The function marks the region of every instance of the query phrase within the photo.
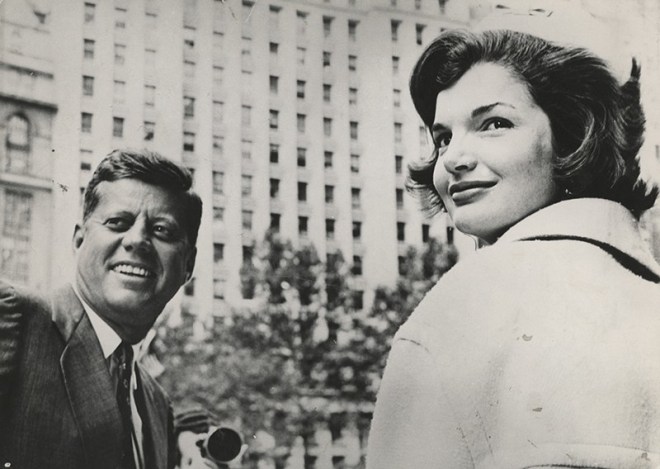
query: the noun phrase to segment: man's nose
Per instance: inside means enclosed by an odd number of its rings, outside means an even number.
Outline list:
[[[148,250],[151,246],[151,239],[148,227],[146,222],[138,219],[133,224],[124,234],[122,241],[122,245],[128,250],[134,249],[139,250]]]
[[[447,172],[454,174],[456,174],[467,171],[470,171],[476,167],[477,160],[472,148],[471,148],[469,136],[454,135],[452,139],[444,153],[440,158]]]

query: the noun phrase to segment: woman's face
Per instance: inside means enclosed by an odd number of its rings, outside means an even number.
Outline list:
[[[554,202],[557,198],[557,188],[553,180],[552,158],[553,154],[552,135],[549,118],[533,100],[524,83],[503,66],[492,63],[479,63],[470,68],[455,84],[437,95],[434,122],[432,129],[433,140],[438,150],[438,158],[434,170],[434,185],[455,225],[462,232],[492,243],[512,225],[533,212]]]

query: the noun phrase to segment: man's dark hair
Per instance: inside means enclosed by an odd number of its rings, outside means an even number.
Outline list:
[[[103,159],[95,170],[84,192],[83,221],[87,220],[98,204],[99,200],[98,186],[102,181],[111,182],[123,179],[136,179],[149,184],[161,187],[178,195],[185,208],[183,212],[185,217],[183,221],[188,240],[191,246],[195,246],[201,219],[202,202],[198,195],[192,190],[192,178],[190,171],[155,152],[147,150],[134,150],[118,149],[113,151]]]
[[[633,59],[630,79],[621,87],[604,62],[585,49],[563,47],[528,34],[505,30],[474,33],[459,30],[446,32],[434,40],[423,53],[414,67],[410,81],[410,90],[415,107],[429,130],[434,120],[437,94],[455,84],[476,63],[494,63],[504,66],[526,85],[533,99],[549,118],[553,136],[554,159],[553,163],[555,183],[574,197],[598,197],[623,203],[637,218],[654,204],[658,193],[657,186],[650,189],[640,178],[640,169],[637,155],[642,144],[645,120],[640,100],[640,66]],[[444,206],[433,184],[433,170],[439,154],[434,150],[432,157],[409,165],[408,189],[420,197],[424,209],[430,214],[443,210]]]

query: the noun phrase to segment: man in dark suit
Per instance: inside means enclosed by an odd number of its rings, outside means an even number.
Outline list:
[[[0,282],[0,466],[27,469],[48,468],[65,469],[162,469],[174,467],[175,449],[171,406],[165,392],[133,359],[141,341],[169,301],[192,274],[196,252],[195,246],[201,215],[201,199],[191,190],[192,180],[188,171],[155,153],[115,150],[99,164],[85,192],[82,222],[74,228],[73,246],[76,256],[75,282],[47,298]]]

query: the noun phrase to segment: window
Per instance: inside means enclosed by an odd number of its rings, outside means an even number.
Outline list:
[[[278,44],[274,42],[270,42],[269,45],[269,49],[270,59],[273,64],[277,63],[279,45]]]
[[[308,217],[304,216],[299,216],[298,219],[298,230],[299,236],[304,237],[308,236]]]
[[[114,47],[114,59],[115,65],[123,65],[125,62],[126,46],[122,44],[115,44]]]
[[[397,209],[403,209],[404,207],[404,194],[403,189],[398,188],[395,190],[396,198],[396,205]]]
[[[252,176],[250,175],[242,175],[241,180],[241,192],[242,196],[247,197],[251,196],[252,194]]]
[[[305,65],[306,49],[303,47],[297,47],[297,61],[298,65],[303,66]]]
[[[185,283],[184,288],[184,294],[187,296],[194,296],[195,288],[195,279],[194,277],[189,280],[189,281]]]
[[[223,227],[224,221],[224,211],[225,211],[224,207],[217,206],[213,206],[213,223],[214,227],[219,228]]]
[[[358,154],[351,154],[350,157],[350,167],[351,173],[355,174],[359,174],[360,170],[360,155]]]
[[[424,223],[421,225],[422,233],[422,241],[424,242],[428,242],[430,238],[430,225]]]
[[[84,111],[81,115],[81,132],[84,133],[91,133],[92,131],[92,114],[90,113],[84,113]]]
[[[401,222],[397,222],[397,239],[400,243],[405,241],[405,223]]]
[[[298,182],[298,186],[297,190],[298,200],[300,202],[306,202],[307,200],[307,183],[303,182]]]
[[[124,118],[118,117],[113,117],[113,129],[112,133],[113,137],[119,138],[123,138],[124,122]]]
[[[327,168],[332,168],[333,166],[333,152],[329,151],[324,151],[324,167]]]
[[[325,188],[325,202],[326,204],[330,204],[334,203],[334,186],[330,185],[326,185]]]
[[[358,188],[351,188],[351,205],[353,209],[359,209],[361,206],[361,190]]]
[[[7,157],[4,170],[8,172],[17,173],[27,173],[30,169],[30,162],[29,155],[30,153],[29,122],[25,117],[18,115],[12,115],[7,122],[6,151]]]
[[[323,60],[322,58],[323,67],[326,68],[330,67],[331,63],[331,52],[327,51],[323,51]]]
[[[352,121],[349,123],[350,135],[351,140],[357,140],[358,138],[358,122]]]
[[[32,194],[7,189],[4,194],[4,202],[3,217],[0,217],[0,244],[2,248],[0,252],[0,270],[3,275],[20,282],[27,283],[29,274],[29,259],[31,226],[33,203]]]
[[[242,65],[243,69],[250,69],[252,64],[251,44],[252,42],[250,38],[242,38],[242,44],[241,55]]]
[[[279,198],[280,188],[280,180],[275,178],[270,178],[270,198],[273,199],[277,199]]]
[[[397,6],[397,0],[390,0],[390,6],[394,8],[398,7]]]
[[[241,153],[242,161],[244,162],[248,162],[252,160],[252,141],[250,140],[243,140],[242,142],[241,149]]]
[[[194,52],[195,42],[194,38],[192,37],[184,37],[183,44],[183,46],[184,56],[188,54],[192,54]]]
[[[362,223],[358,221],[353,221],[352,226],[352,236],[355,241],[361,240],[361,233]]]
[[[299,11],[296,12],[297,22],[297,33],[299,36],[303,36],[306,34],[307,24],[307,13]]]
[[[154,139],[155,131],[155,123],[153,122],[148,121],[144,121],[143,125],[144,131],[144,140],[147,141],[151,141]]]
[[[397,56],[392,56],[392,72],[394,76],[398,76],[400,69],[400,58]]]
[[[221,278],[214,278],[213,281],[213,294],[215,299],[223,300],[225,297],[226,280]]]
[[[335,237],[335,220],[331,219],[326,219],[325,222],[325,228],[326,238],[329,239],[334,239]]]
[[[241,122],[243,127],[250,127],[251,125],[251,106],[246,105],[242,105],[241,108]]]
[[[279,111],[271,109],[269,113],[269,123],[270,129],[275,130],[277,130],[279,126]],[[272,151],[272,147],[271,145],[271,149]]]
[[[271,5],[269,9],[269,26],[271,30],[275,30],[279,29],[279,16],[280,8]]]
[[[298,147],[297,150],[297,166],[300,167],[306,167],[306,155],[307,149],[302,147]]]
[[[357,290],[352,292],[352,299],[353,307],[355,310],[359,310],[363,309],[364,306],[363,301],[363,292],[359,290]]]
[[[212,40],[212,58],[213,64],[220,64],[223,58],[224,38],[224,34],[219,32],[214,32]]]
[[[407,271],[406,260],[404,256],[399,256],[397,257],[398,265],[398,271],[399,275],[406,275]]]
[[[244,1],[242,4],[242,19],[244,24],[250,22],[252,16],[254,4],[252,2]]]
[[[95,48],[95,41],[91,39],[84,39],[83,50],[83,58],[86,59],[90,59],[90,60],[94,58]]]
[[[394,138],[395,142],[402,142],[402,123],[394,123]]]
[[[416,42],[418,45],[422,45],[423,41],[423,32],[425,28],[425,25],[420,24],[416,24]]]
[[[127,10],[123,8],[115,8],[115,29],[124,29],[126,28],[126,24]]]
[[[399,27],[401,22],[397,20],[391,20],[391,38],[392,42],[397,42],[399,37]]]
[[[327,103],[331,102],[331,90],[332,88],[330,84],[323,84],[323,101]]]
[[[126,81],[116,80],[115,79],[113,89],[113,99],[115,103],[124,103],[126,95]]]
[[[195,76],[195,62],[187,60],[185,60],[183,66],[183,74],[185,79],[189,81],[193,80]]]
[[[414,7],[416,10],[420,10],[421,8],[422,1],[420,0],[414,0]]]
[[[303,114],[297,114],[297,129],[299,133],[303,133],[305,132],[306,124],[306,116]]]
[[[277,95],[279,91],[279,78],[278,76],[270,75],[269,78],[269,82],[270,94],[273,95]]]
[[[324,135],[329,138],[332,134],[332,119],[330,118],[325,117],[324,119],[323,117],[323,123]]]
[[[331,35],[332,31],[332,24],[333,18],[331,17],[323,16],[322,23],[323,21],[323,29],[324,37],[328,39]]]
[[[358,21],[354,20],[349,20],[348,23],[348,37],[350,42],[356,42],[357,30]]]
[[[213,150],[214,154],[221,156],[224,152],[224,137],[218,135],[214,135],[212,138],[213,142]]]
[[[296,87],[297,98],[302,99],[306,98],[305,97],[305,81],[301,80],[297,80]]]
[[[90,76],[83,76],[82,79],[83,95],[86,96],[93,96],[94,92],[94,78]]]
[[[357,88],[349,88],[349,105],[353,106],[357,105]]]
[[[221,264],[224,259],[224,244],[220,243],[214,243],[213,246],[213,256],[214,264],[218,267],[220,263]]]
[[[349,55],[348,58],[348,67],[349,71],[354,72],[357,70],[357,57],[354,55]]]
[[[270,153],[269,157],[270,159],[270,163],[275,164],[279,163],[279,145],[277,144],[270,144]]]
[[[152,85],[145,85],[144,90],[144,103],[145,107],[151,108],[155,106],[155,101],[156,87]]]
[[[96,5],[91,3],[85,3],[84,6],[84,23],[88,24],[94,22],[95,18],[95,9]]]
[[[220,101],[214,101],[212,105],[212,121],[215,123],[220,123],[223,121],[224,111],[224,103]]]
[[[213,193],[219,195],[224,193],[224,173],[219,171],[212,171],[212,177]]]
[[[185,96],[183,98],[184,118],[192,118],[194,117],[195,103],[195,97]]]
[[[353,263],[351,271],[352,274],[357,276],[361,276],[362,274],[362,257],[360,256],[353,256]]]
[[[224,80],[224,67],[214,66],[212,72],[213,89],[219,89],[222,87]]]
[[[424,125],[420,125],[419,128],[419,138],[420,146],[425,147],[428,143],[428,135],[426,131],[426,127]]]
[[[452,245],[454,242],[454,227],[450,226],[449,226],[446,228],[446,232],[447,244]]]
[[[279,213],[271,213],[270,216],[270,223],[269,227],[273,232],[278,233],[280,232],[281,216]]]
[[[157,29],[158,25],[158,18],[156,14],[152,12],[145,12],[145,17],[144,28],[146,33],[145,36],[148,37],[154,33]]]
[[[394,89],[393,92],[393,104],[395,108],[400,108],[401,106],[401,90],[399,89]]]
[[[402,174],[403,172],[403,156],[399,155],[395,155],[395,170],[396,174]]]
[[[186,152],[194,152],[195,146],[195,134],[191,132],[184,132],[183,137],[183,151]]]
[[[252,228],[252,210],[243,210],[241,213],[241,226],[242,226],[244,230],[251,230]]]

